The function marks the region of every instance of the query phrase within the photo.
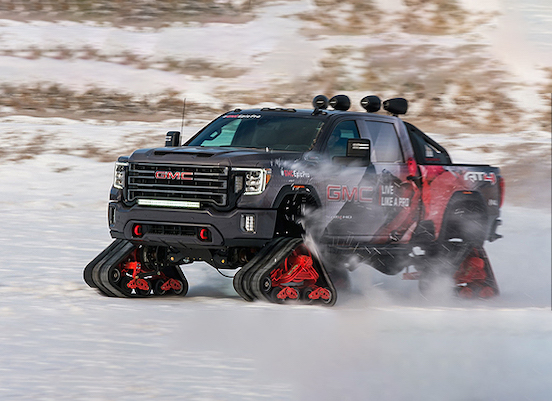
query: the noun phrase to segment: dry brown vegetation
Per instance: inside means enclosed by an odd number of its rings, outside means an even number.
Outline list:
[[[120,154],[129,154],[138,149],[152,146],[152,139],[162,139],[155,130],[148,129],[144,131],[139,130],[130,134],[114,134],[113,143],[108,144],[95,142],[91,139],[77,138],[69,145],[66,138],[62,135],[50,132],[45,132],[41,129],[23,130],[17,132],[9,131],[3,132],[1,140],[3,144],[9,144],[9,152],[0,147],[0,163],[32,159],[40,155],[49,153],[69,155],[93,159],[102,162],[114,162]],[[68,167],[56,169],[56,172],[64,172]]]
[[[307,79],[291,82],[275,81],[268,87],[245,91],[227,90],[223,84],[210,95],[228,102],[220,109],[192,104],[188,106],[206,115],[237,107],[256,106],[267,101],[287,107],[308,107],[313,95],[323,93],[330,95],[342,92],[376,94],[384,98],[402,96],[410,100],[409,116],[432,130],[495,131],[523,129],[528,117],[511,96],[512,83],[504,67],[491,59],[491,54],[485,45],[475,43],[450,47],[433,44],[406,44],[396,42],[383,45],[372,45],[363,47],[337,46],[326,49],[326,56],[320,60],[317,71]],[[179,115],[182,103],[181,95],[173,91],[139,96],[96,88],[80,93],[60,85],[40,83],[18,86],[5,84],[0,87],[0,105],[25,114],[51,116],[61,115],[75,118],[88,117],[112,119],[136,119],[157,120]],[[449,34],[469,31],[491,14],[476,15],[462,8],[457,0],[403,0],[404,10],[399,16],[390,16],[376,6],[372,0],[313,0],[314,11],[299,16],[318,25],[327,33],[369,35],[389,26],[381,21],[394,20],[403,32],[422,34]],[[129,21],[142,16],[145,25],[170,14],[179,18],[185,15],[198,22],[207,15],[233,15],[258,6],[271,0],[246,0],[234,2],[221,0],[142,0],[130,1],[72,0],[46,1],[0,0],[0,18],[7,13],[16,13],[30,19],[42,16],[76,19],[93,16],[108,21]],[[77,48],[69,48],[57,45],[50,48],[0,49],[0,55],[33,59],[46,57],[64,60],[90,60],[121,64],[138,69],[157,69],[200,78],[236,78],[248,72],[245,67],[226,65],[202,58],[184,59],[179,55],[158,59],[129,51],[114,55],[88,45]],[[550,128],[550,109],[536,112],[544,130]],[[542,95],[549,104],[552,90],[552,67],[548,81],[542,88]]]
[[[455,0],[402,0],[407,9],[400,18],[400,21],[403,31],[408,33],[438,35],[463,33],[472,29],[476,26],[491,19],[494,14],[490,13],[473,13],[465,9]]]
[[[183,59],[181,60],[174,57],[166,57],[160,60],[157,60],[128,51],[124,51],[116,56],[105,53],[100,50],[87,45],[81,48],[73,49],[59,45],[52,48],[40,48],[33,46],[26,49],[19,49],[16,51],[12,49],[6,49],[0,50],[0,56],[19,57],[35,60],[41,58],[51,58],[61,60],[88,60],[126,65],[139,69],[157,69],[174,72],[185,75],[221,78],[234,78],[242,75],[247,72],[247,69],[225,64],[217,63],[199,58]]]
[[[266,2],[266,0],[245,0],[241,1],[207,0],[189,0],[185,1],[175,0],[0,0],[0,18],[27,20],[92,20],[101,22],[105,21],[116,24],[161,27],[175,21],[218,22],[241,23],[252,19],[251,13],[256,7]]]
[[[57,84],[41,83],[29,85],[16,85],[4,84],[0,85],[0,107],[9,108],[4,114],[11,114],[15,113],[36,116],[59,116],[73,118],[92,118],[116,120],[135,120],[156,121],[168,118],[177,118],[181,115],[184,101],[178,92],[170,91],[144,96],[139,96],[96,88],[92,88],[84,92],[78,92]],[[210,116],[221,111],[212,108],[207,105],[199,105],[188,100],[186,104],[187,111],[200,115]]]
[[[313,0],[316,6],[316,10],[299,14],[298,16],[305,21],[314,22],[320,26],[322,31],[327,34],[357,34],[364,33],[368,30],[373,33],[380,31],[379,25],[382,11],[377,8],[371,0]]]
[[[464,33],[483,23],[487,22],[496,14],[479,12],[475,13],[465,9],[455,0],[402,0],[404,10],[396,14],[390,14],[374,5],[373,1],[353,0],[313,0],[317,8],[312,11],[299,14],[299,18],[316,24],[320,27],[318,31],[308,30],[312,34],[354,34],[358,35],[371,34],[386,31],[391,27],[398,27],[405,33],[434,35],[440,35]]]

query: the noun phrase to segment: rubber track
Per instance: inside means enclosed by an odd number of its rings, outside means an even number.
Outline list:
[[[251,298],[255,299],[259,299],[255,294],[252,288],[251,284],[255,273],[269,262],[275,253],[277,253],[279,250],[290,238],[280,237],[268,244],[271,247],[261,260],[257,263],[255,267],[247,271],[244,275],[243,282],[243,286],[244,290]]]
[[[89,264],[90,267],[87,266],[87,268],[91,277],[91,280],[94,285],[94,288],[96,288],[103,294],[109,296],[115,296],[112,294],[101,284],[99,273],[99,269],[112,257],[113,253],[121,249],[124,245],[126,241],[122,240],[118,241],[116,240],[100,254],[104,256],[98,259],[97,263],[93,264]]]
[[[120,243],[125,240],[120,239],[116,239],[90,262],[85,268],[83,272],[83,278],[87,285],[93,288],[98,288],[97,284],[93,281],[92,272],[94,266],[101,262],[104,263],[103,259],[109,256],[109,255]]]
[[[114,247],[110,253],[99,263],[94,266],[92,272],[93,280],[99,290],[107,296],[116,297],[128,297],[128,295],[124,294],[121,290],[112,285],[109,280],[110,269],[115,267],[125,259],[136,247],[130,241],[124,240],[121,243]]]
[[[256,298],[252,292],[249,284],[253,273],[264,264],[266,260],[274,251],[278,249],[280,243],[286,239],[285,237],[279,237],[269,242],[255,255],[253,259],[243,266],[234,277],[233,282],[234,288],[239,295],[248,302],[251,302]]]
[[[276,269],[283,260],[296,249],[303,240],[299,238],[286,238],[286,240],[281,243],[279,247],[275,249],[269,256],[264,264],[258,267],[253,274],[250,283],[252,291],[257,299],[271,301],[263,293],[261,286],[261,281],[264,274]]]
[[[484,281],[486,285],[492,288],[496,295],[500,295],[500,291],[493,271],[491,266],[490,261],[486,252],[482,246],[479,247],[475,248],[479,254],[479,256],[483,259],[485,263],[484,268],[486,275],[486,277]]]
[[[487,276],[485,283],[494,290],[497,296],[499,293],[499,288],[487,254],[482,246],[468,242],[459,244],[450,243],[446,245],[442,245],[443,249],[440,250],[438,255],[424,259],[424,263],[425,267],[423,271],[421,280],[430,280],[435,276],[443,274],[452,277],[460,268],[465,259],[472,253],[474,249],[479,252],[480,256],[485,261],[485,272]]]

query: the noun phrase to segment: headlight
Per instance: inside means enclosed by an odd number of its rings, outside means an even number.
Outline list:
[[[246,195],[256,195],[260,194],[265,190],[266,186],[270,180],[271,176],[271,169],[258,169],[238,168],[234,168],[233,171],[243,172],[243,179],[239,175],[236,178],[235,185],[235,189],[241,189],[243,184],[242,185],[242,180],[244,181],[245,188],[244,193]]]
[[[122,162],[116,162],[115,166],[114,175],[113,185],[115,188],[122,189],[124,188],[126,180],[126,172],[128,167],[128,163]]]

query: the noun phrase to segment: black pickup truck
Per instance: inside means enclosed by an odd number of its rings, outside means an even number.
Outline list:
[[[245,300],[264,299],[275,302],[292,301],[335,303],[336,293],[331,277],[340,273],[340,261],[352,254],[385,274],[397,274],[404,270],[403,278],[420,280],[420,290],[427,291],[434,277],[443,274],[453,278],[455,291],[461,296],[486,298],[498,294],[498,287],[483,247],[483,241],[501,238],[496,232],[504,193],[504,185],[498,167],[453,164],[446,150],[416,127],[398,117],[407,112],[408,102],[400,97],[382,102],[387,115],[377,113],[382,104],[377,96],[367,96],[360,102],[367,112],[349,112],[350,100],[344,94],[329,99],[320,95],[313,100],[313,109],[267,108],[230,111],[218,117],[181,146],[179,132],[168,132],[165,147],[138,150],[117,160],[108,211],[110,234],[116,240],[85,267],[84,277],[87,284],[110,296],[142,297],[172,293],[185,295],[188,288],[181,266],[202,260],[217,269],[240,269],[234,276],[234,288]]]

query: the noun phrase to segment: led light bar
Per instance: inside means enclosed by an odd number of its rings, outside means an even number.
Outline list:
[[[137,201],[138,205],[144,206],[165,207],[181,208],[185,208],[200,209],[200,202],[184,201],[163,200],[145,199],[138,199]]]

